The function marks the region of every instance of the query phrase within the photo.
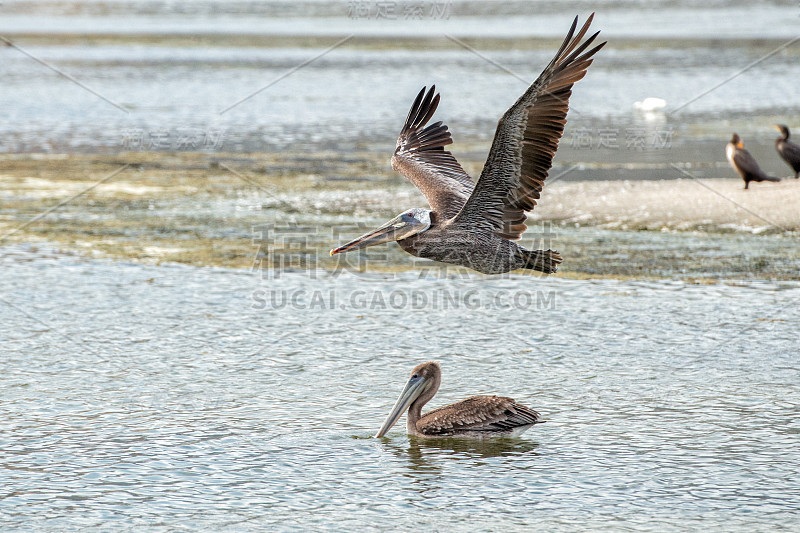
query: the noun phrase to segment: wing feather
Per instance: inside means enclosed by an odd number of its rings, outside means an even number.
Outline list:
[[[576,36],[577,16],[559,50],[534,83],[500,119],[488,158],[473,193],[453,222],[495,232],[502,237],[514,240],[519,239],[525,230],[526,211],[532,210],[539,199],[560,139],[563,134],[573,84],[583,78],[596,53],[604,46],[604,42],[586,51],[600,32],[595,33],[582,42],[593,19],[592,13]]]
[[[789,141],[785,141],[783,144],[783,149],[779,154],[794,168],[800,167],[800,146]]]
[[[760,168],[755,159],[746,149],[738,148],[734,151],[733,160],[742,177],[745,178],[760,180],[768,180],[769,178]]]
[[[474,188],[474,183],[452,154],[443,148],[453,142],[447,127],[440,121],[425,127],[438,107],[440,95],[435,93],[435,85],[428,92],[424,86],[417,96],[410,110],[403,128],[397,141],[396,149],[392,159],[392,167],[411,181],[426,197],[433,211],[445,218],[451,218],[459,212]]]
[[[465,400],[436,409],[424,415],[417,424],[417,428],[425,435],[450,435],[468,431],[473,432],[488,431],[486,432],[511,431],[516,428],[537,423],[540,417],[539,413],[531,409],[516,403],[513,399],[507,397],[489,396],[473,396]]]

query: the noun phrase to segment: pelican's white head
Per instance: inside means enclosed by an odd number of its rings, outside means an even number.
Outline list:
[[[431,211],[423,208],[413,208],[405,211],[376,229],[330,251],[331,255],[347,252],[383,243],[402,240],[427,230],[431,225]]]

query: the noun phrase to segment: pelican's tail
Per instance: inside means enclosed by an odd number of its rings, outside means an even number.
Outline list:
[[[523,268],[536,270],[548,274],[556,272],[559,264],[562,262],[562,257],[557,251],[549,250],[537,250],[533,251],[527,250],[521,250],[525,261]]]

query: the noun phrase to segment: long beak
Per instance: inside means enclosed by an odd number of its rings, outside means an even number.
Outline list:
[[[409,380],[393,408],[378,432],[375,436],[375,438],[383,437],[391,428],[414,401],[424,392],[426,384],[425,378],[421,377],[414,377]]]
[[[408,236],[411,225],[402,221],[398,218],[391,220],[378,228],[359,237],[337,248],[331,250],[330,255],[346,252],[388,242],[400,240]]]

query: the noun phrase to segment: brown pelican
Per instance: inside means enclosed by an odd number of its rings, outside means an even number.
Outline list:
[[[790,132],[788,127],[784,125],[773,126],[780,131],[782,135],[775,142],[776,149],[779,154],[794,171],[796,180],[800,175],[800,146],[790,141],[789,142]]]
[[[749,189],[749,183],[753,181],[757,182],[766,181],[779,182],[779,178],[767,176],[759,167],[752,155],[746,150],[738,134],[734,133],[732,139],[726,146],[726,157],[731,165],[741,176],[745,182],[745,189]]]
[[[433,85],[428,92],[423,88],[416,97],[399,137],[391,166],[410,180],[427,198],[431,209],[415,208],[407,210],[378,228],[331,251],[331,255],[395,240],[407,252],[415,256],[466,266],[486,274],[502,273],[521,268],[553,273],[562,259],[557,252],[550,250],[526,250],[515,243],[525,230],[526,211],[532,211],[540,195],[565,125],[572,85],[584,77],[595,53],[604,46],[605,42],[586,51],[599,32],[582,41],[593,19],[591,15],[576,36],[577,17],[556,55],[532,85],[500,119],[489,155],[476,185],[445,146],[453,142],[447,127],[440,121],[425,127],[437,108],[440,98]]]
[[[441,369],[437,362],[427,362],[414,367],[410,378],[392,410],[375,437],[383,437],[408,408],[407,425],[408,433],[420,437],[444,437],[448,436],[471,437],[516,437],[539,421],[539,413],[517,403],[512,398],[493,396],[473,396],[462,401],[438,408],[421,416],[421,408],[437,393],[441,380]]]

